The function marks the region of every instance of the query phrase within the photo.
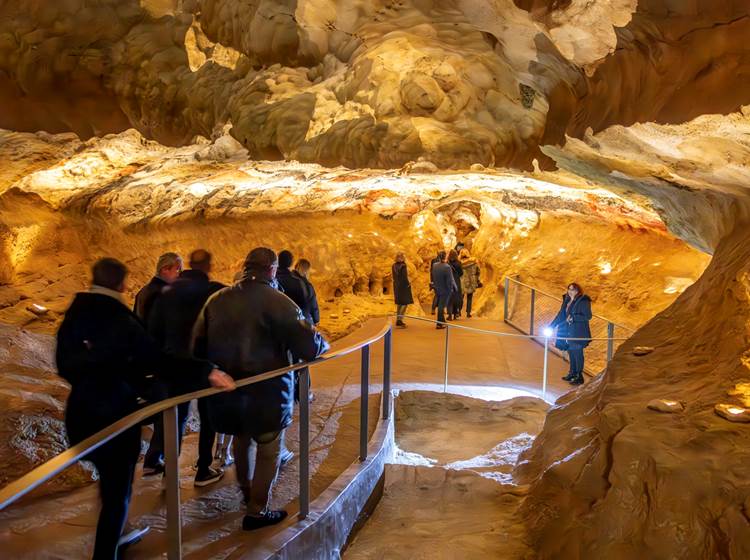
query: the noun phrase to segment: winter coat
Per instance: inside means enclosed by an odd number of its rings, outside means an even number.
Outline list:
[[[296,271],[292,271],[292,276],[298,279],[303,288],[304,296],[304,300],[302,305],[298,304],[305,318],[311,325],[317,325],[320,321],[320,315],[319,306],[315,289],[312,283],[305,277],[300,274]]]
[[[479,288],[480,280],[480,272],[478,263],[472,259],[465,260],[462,265],[464,274],[461,278],[461,283],[463,292],[468,294],[473,293]]]
[[[567,292],[563,297],[563,301],[560,310],[550,325],[553,328],[557,328],[557,334],[558,342],[556,342],[557,347],[561,349],[567,349],[568,344],[576,343],[586,347],[590,342],[590,340],[567,341],[566,338],[570,338],[591,339],[591,333],[589,323],[592,317],[591,304],[591,299],[585,294],[575,299],[568,309],[570,298]]]
[[[144,324],[148,323],[150,312],[154,304],[161,294],[164,288],[169,285],[165,280],[155,275],[136,295],[133,310],[138,317]]]
[[[392,275],[394,300],[396,305],[408,305],[413,304],[413,298],[410,285],[406,263],[402,262],[395,262],[392,266]]]
[[[191,381],[190,391],[208,387],[208,375],[214,367],[207,361],[174,357],[164,352],[159,344],[149,336],[138,317],[119,301],[106,294],[77,293],[67,312],[57,334],[56,360],[59,374],[72,385],[66,411],[66,424],[71,444],[75,444],[138,409],[138,398],[148,394],[149,376],[153,375],[166,380],[182,379]]]
[[[313,360],[327,350],[330,345],[304,319],[301,311],[291,299],[271,286],[271,282],[248,274],[241,282],[219,291],[210,297],[199,316],[194,329],[194,343],[196,348],[205,348],[206,357],[236,379],[243,379],[285,367],[297,362]],[[208,399],[209,417],[217,432],[238,435],[258,435],[282,430],[292,423],[294,375],[290,372],[280,376],[241,388],[233,392],[214,395]]]
[[[279,268],[277,272],[276,279],[278,286],[284,294],[288,296],[300,309],[304,308],[306,301],[306,295],[305,284],[301,281],[300,276],[296,274],[288,268]]]
[[[151,310],[147,327],[150,335],[161,344],[166,351],[182,357],[191,357],[192,334],[194,325],[199,314],[208,298],[214,293],[226,286],[218,282],[210,281],[208,275],[202,271],[190,269],[182,272],[177,280],[163,288],[162,293],[156,300]]]
[[[464,273],[462,265],[459,260],[453,260],[448,263],[451,267],[455,284],[456,286],[456,291],[461,291],[462,280],[461,279]]]
[[[457,287],[454,276],[453,268],[448,263],[438,262],[433,265],[432,272],[433,283],[435,291],[438,296],[450,296],[450,294],[457,291]]]

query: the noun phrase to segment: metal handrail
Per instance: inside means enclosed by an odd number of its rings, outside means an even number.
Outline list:
[[[619,338],[611,337],[598,337],[600,338],[590,337],[586,338],[560,337],[540,335],[532,335],[516,333],[504,333],[506,332],[483,329],[456,324],[452,322],[441,322],[435,319],[428,318],[409,315],[404,314],[400,317],[437,324],[443,324],[450,328],[466,330],[484,334],[488,334],[498,336],[532,339],[555,338],[564,338],[565,340],[596,341],[607,341],[611,340],[622,341],[628,340],[628,337]]]
[[[225,391],[215,388],[208,388],[174,397],[146,406],[103,429],[39,466],[20,478],[0,489],[0,511],[52,478],[90,453],[130,428],[159,413],[164,411],[165,435],[165,449],[167,473],[172,473],[167,489],[167,528],[172,530],[168,555],[170,559],[181,557],[181,542],[179,517],[179,488],[177,472],[177,444],[176,405],[217,394]],[[390,407],[390,386],[392,321],[388,319],[377,333],[344,348],[329,352],[309,362],[303,362],[247,378],[235,381],[236,388],[240,388],[271,379],[293,371],[302,371],[300,382],[300,412],[301,434],[305,432],[305,426],[309,427],[308,386],[307,381],[310,367],[362,350],[362,379],[368,386],[362,390],[363,397],[369,389],[369,346],[383,338],[384,346],[383,418],[388,419]],[[308,469],[304,464],[300,471],[300,518],[304,518],[309,511],[309,486]],[[302,462],[309,460],[309,441],[300,435],[300,453]],[[366,400],[361,404],[364,424],[360,426],[361,433],[367,435],[367,405]],[[360,458],[363,462],[367,457],[366,445],[364,450],[360,452]]]
[[[511,277],[507,277],[508,281],[524,287],[529,289],[535,292],[546,296],[554,299],[558,301],[562,301],[560,297],[548,293],[533,286],[524,283]],[[597,318],[606,322],[610,323],[619,328],[626,330],[630,332],[635,332],[635,330],[631,328],[614,322],[602,316],[596,314],[592,314],[592,317]]]

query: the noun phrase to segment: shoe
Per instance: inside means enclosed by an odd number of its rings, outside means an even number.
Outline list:
[[[118,541],[118,548],[124,548],[139,542],[150,530],[150,526],[138,527],[126,527],[122,535]]]
[[[224,475],[224,471],[220,469],[215,469],[211,467],[207,467],[206,471],[198,471],[195,477],[194,484],[195,487],[203,487],[214,483],[219,481]]]
[[[155,476],[165,473],[165,466],[162,462],[154,466],[146,466],[144,465],[142,474],[143,478]]]
[[[286,449],[281,453],[280,460],[280,467],[282,467],[289,463],[294,457],[294,453],[287,449]]]
[[[571,381],[575,377],[573,373],[571,372],[570,371],[567,375],[562,377],[561,379],[565,381]]]
[[[579,385],[584,384],[584,380],[583,376],[579,376],[574,378],[569,381],[571,385]]]
[[[469,318],[473,317],[472,316],[471,313],[467,313],[466,317]]]
[[[441,329],[445,329],[446,327],[446,325],[444,324],[437,324],[436,327],[436,329],[440,330]]]
[[[277,524],[284,520],[288,515],[286,511],[280,510],[276,511],[272,510],[268,510],[257,516],[247,515],[243,518],[242,527],[244,531],[250,531]]]

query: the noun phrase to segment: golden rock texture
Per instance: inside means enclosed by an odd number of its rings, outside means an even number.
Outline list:
[[[466,168],[473,164],[531,168],[533,158],[544,160],[538,146],[562,142],[565,132],[580,137],[587,129],[646,120],[679,122],[706,112],[731,112],[750,100],[747,84],[750,67],[750,7],[742,0],[679,2],[619,0],[547,2],[512,0],[355,0],[251,0],[72,0],[64,2],[5,2],[0,9],[0,106],[0,127],[16,130],[76,131],[83,138],[135,127],[145,136],[170,145],[185,145],[196,135],[210,137],[231,124],[231,134],[257,159],[292,159],[332,166],[392,168],[423,158],[440,168]]]

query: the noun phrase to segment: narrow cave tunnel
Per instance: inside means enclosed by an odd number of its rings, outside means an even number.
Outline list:
[[[750,80],[750,6],[737,1],[435,1],[359,2],[357,9],[321,0],[275,3],[228,0],[93,2],[0,4],[0,271],[0,548],[8,558],[164,557],[425,558],[750,558],[750,319]],[[120,420],[130,426],[96,451],[57,469],[66,449]],[[97,534],[98,486],[114,494],[101,518],[118,517]],[[146,405],[164,410],[165,422],[132,420]],[[249,384],[195,401],[189,391]]]

